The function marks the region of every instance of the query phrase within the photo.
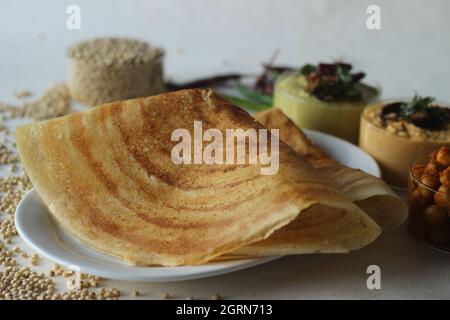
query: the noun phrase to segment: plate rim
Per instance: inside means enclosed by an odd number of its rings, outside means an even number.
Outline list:
[[[373,175],[379,178],[381,178],[381,170],[378,164],[374,158],[364,150],[357,145],[354,144],[339,137],[334,136],[330,134],[315,130],[303,128],[301,130],[305,133],[308,138],[314,143],[314,139],[310,138],[310,134],[311,135],[321,136],[323,138],[328,139],[332,141],[340,141],[338,142],[344,144],[348,147],[362,154],[369,159],[370,159],[372,167],[377,171],[373,173],[364,171],[365,172]]]

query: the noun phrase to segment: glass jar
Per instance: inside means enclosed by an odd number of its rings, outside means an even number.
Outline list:
[[[445,245],[450,244],[450,220],[449,216],[450,202],[450,194],[441,191],[446,189],[438,181],[439,187],[429,187],[430,178],[435,183],[439,177],[432,177],[427,174],[423,174],[431,157],[427,156],[414,160],[409,169],[408,190],[409,212],[409,227],[413,234],[420,239],[438,245]]]

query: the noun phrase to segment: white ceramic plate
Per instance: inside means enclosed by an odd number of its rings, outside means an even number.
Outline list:
[[[367,153],[355,145],[337,137],[316,131],[305,129],[301,129],[310,139],[312,141],[330,156],[346,166],[364,171],[377,177],[381,177],[381,172],[379,167],[375,160]]]
[[[198,266],[166,267],[136,267],[130,266],[115,258],[102,254],[83,245],[62,230],[51,218],[46,207],[42,202],[37,192],[33,189],[25,195],[18,205],[15,216],[15,224],[21,238],[38,253],[55,262],[66,267],[77,266],[83,272],[106,278],[122,280],[160,282],[185,280],[203,278],[236,271],[265,263],[280,257],[273,257],[214,262]],[[380,176],[380,171],[375,161],[359,148],[343,140],[322,133],[305,130],[308,136],[318,145],[340,162],[352,167],[361,169],[376,176]]]

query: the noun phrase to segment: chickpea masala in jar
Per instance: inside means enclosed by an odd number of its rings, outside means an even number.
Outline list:
[[[413,162],[410,168],[410,175],[408,183],[408,188],[410,212],[409,228],[419,238],[439,245],[450,244],[450,148],[446,147],[441,147],[438,151],[434,152],[430,157],[421,158]]]

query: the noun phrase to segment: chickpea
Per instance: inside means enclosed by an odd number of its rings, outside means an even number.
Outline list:
[[[424,175],[429,175],[437,177],[439,176],[439,172],[440,170],[437,163],[436,162],[432,162],[430,161],[426,166],[424,171],[423,174]]]
[[[421,182],[425,185],[434,190],[436,190],[439,186],[439,179],[434,175],[430,175],[426,170],[425,172],[421,178],[420,179]]]
[[[425,165],[423,164],[417,164],[419,165],[415,165],[411,168],[413,176],[419,179],[421,178],[423,174],[425,169]]]
[[[447,216],[447,210],[442,208],[440,208],[435,205],[431,205],[429,206],[423,210],[422,215],[423,220],[429,225],[433,227],[437,227],[443,225],[447,222],[448,217]]]
[[[448,168],[444,170],[440,173],[440,177],[439,179],[442,185],[450,186],[450,167],[448,167]]]
[[[419,209],[427,207],[428,205],[432,203],[433,199],[433,193],[429,190],[423,187],[419,187],[413,191],[411,195],[411,199],[410,199],[412,206]]]
[[[450,242],[450,225],[444,225],[434,228],[432,228],[430,232],[430,239],[433,243],[440,244],[445,244]]]
[[[450,209],[450,192],[449,187],[448,187],[445,185],[441,185],[438,190],[439,191],[434,194],[434,200],[437,206],[441,208]]]
[[[450,166],[450,148],[446,147],[441,147],[437,153],[436,155],[436,159],[437,163],[438,163],[444,167],[446,167]]]

